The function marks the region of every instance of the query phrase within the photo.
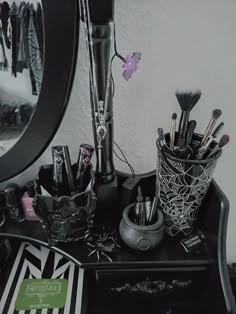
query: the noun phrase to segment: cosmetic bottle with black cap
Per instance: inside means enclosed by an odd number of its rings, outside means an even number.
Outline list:
[[[70,193],[69,189],[67,176],[66,172],[66,168],[64,156],[63,151],[63,146],[53,146],[52,149],[53,172],[53,186],[52,188],[55,195],[55,196],[59,197],[65,195],[69,195]]]
[[[14,222],[20,222],[25,220],[24,212],[22,207],[21,200],[22,192],[20,188],[17,184],[13,183],[9,183],[5,188],[4,193],[5,191],[6,210],[6,214],[9,219],[10,220]]]
[[[76,167],[76,184],[77,188],[80,192],[84,191],[89,183],[90,179],[90,174],[86,175],[90,170],[91,162],[92,157],[94,152],[94,147],[88,144],[84,143],[80,145],[78,159]]]

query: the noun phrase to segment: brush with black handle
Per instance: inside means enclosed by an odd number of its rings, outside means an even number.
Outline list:
[[[176,128],[176,124],[177,114],[175,113],[173,113],[171,122],[170,133],[170,149],[173,149],[175,144],[175,138]]]
[[[188,154],[187,159],[193,159],[195,155],[194,147],[192,147],[192,143],[194,132],[196,128],[197,123],[196,120],[191,120],[188,125],[188,128],[186,142],[186,149],[187,147],[189,151]]]
[[[182,91],[176,91],[176,96],[182,111],[178,130],[178,138],[177,145],[182,149],[186,146],[187,134],[188,130],[188,126],[190,113],[193,108],[196,104],[201,96],[201,91],[199,90],[195,90],[197,91],[186,91],[180,92]]]
[[[186,145],[190,145],[192,142],[193,135],[197,124],[196,120],[191,120],[188,125],[188,128],[186,141]]]

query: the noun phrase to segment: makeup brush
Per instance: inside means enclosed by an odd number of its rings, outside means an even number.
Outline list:
[[[186,145],[190,145],[191,144],[193,135],[197,124],[196,120],[191,120],[188,125],[188,130],[187,134]]]
[[[215,129],[212,133],[211,137],[216,138],[222,130],[224,126],[224,124],[222,121]]]
[[[209,158],[219,151],[220,149],[228,143],[230,139],[229,135],[225,134],[221,137],[221,138],[219,142],[212,150],[207,157],[208,158]]]
[[[202,159],[204,154],[206,153],[210,146],[217,137],[223,128],[224,127],[224,123],[222,121],[215,129],[209,138],[205,145],[201,146],[198,150],[197,160],[198,159]]]
[[[179,148],[184,148],[186,144],[186,138],[188,127],[190,112],[196,104],[201,96],[201,91],[199,90],[195,90],[197,91],[183,91],[185,92],[176,91],[176,96],[182,111],[178,130],[178,140],[177,145],[181,147]]]
[[[163,128],[158,128],[157,130],[159,137],[159,139],[161,147],[167,146],[166,145],[166,143],[163,131]]]
[[[144,208],[143,197],[141,187],[142,186],[138,186],[138,190],[137,201],[135,205],[135,223],[139,225],[140,225],[142,221],[141,222],[143,215]]]
[[[201,146],[205,145],[208,139],[211,134],[214,127],[216,123],[218,118],[221,116],[222,112],[220,109],[216,109],[212,111],[212,116],[209,122],[203,137],[200,145]]]
[[[175,140],[176,124],[177,114],[175,113],[173,113],[171,122],[170,133],[170,149],[173,149],[174,148]]]
[[[158,200],[157,196],[155,196],[152,202],[151,209],[148,219],[148,221],[150,224],[153,219],[155,215],[157,210]]]
[[[208,140],[204,146],[205,147],[204,151],[205,149],[205,153],[207,151],[211,144],[217,137],[222,130],[224,126],[224,124],[222,121],[215,129],[210,136]]]

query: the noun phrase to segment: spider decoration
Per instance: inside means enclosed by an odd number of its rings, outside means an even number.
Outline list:
[[[116,231],[112,232],[113,233],[104,232],[101,234],[92,234],[92,235],[91,239],[87,241],[87,245],[89,246],[90,253],[87,255],[90,256],[96,253],[97,258],[97,262],[100,262],[101,258],[103,257],[109,261],[109,262],[113,262],[110,256],[108,255],[113,252],[114,252],[115,248],[120,248],[121,246],[117,243],[116,238]]]

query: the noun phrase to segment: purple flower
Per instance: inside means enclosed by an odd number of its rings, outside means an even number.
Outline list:
[[[142,54],[138,52],[134,52],[132,55],[128,55],[124,60],[124,62],[122,66],[124,69],[123,74],[123,78],[124,76],[125,80],[129,80],[134,72],[137,70],[139,61],[141,60],[141,56]]]

